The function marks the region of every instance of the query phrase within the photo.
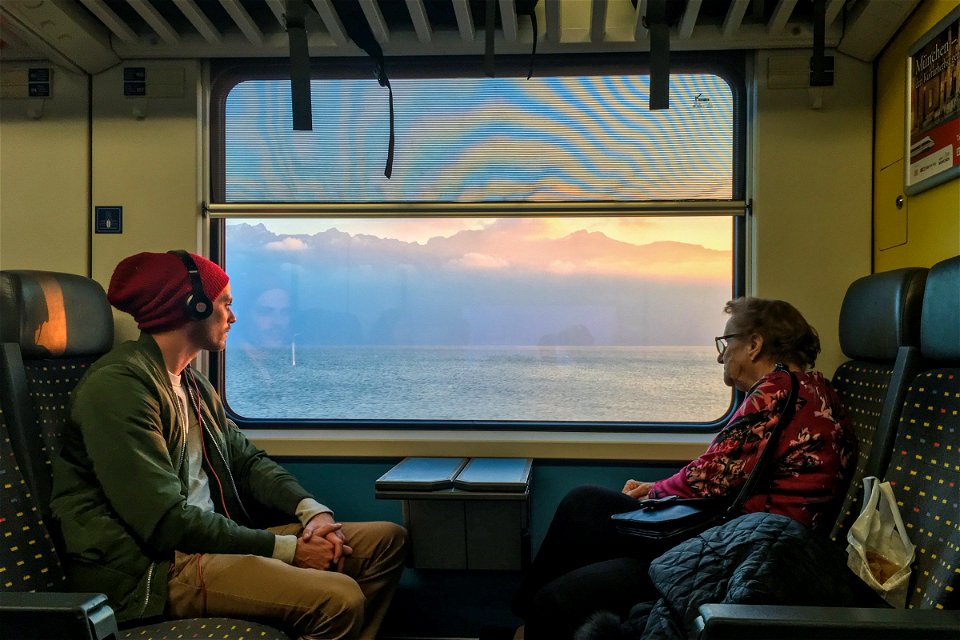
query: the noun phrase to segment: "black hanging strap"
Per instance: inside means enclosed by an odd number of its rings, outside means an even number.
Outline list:
[[[498,9],[498,0],[486,0],[485,11],[485,45],[483,66],[485,74],[489,77],[495,77],[495,47],[496,17]],[[527,79],[532,77],[538,40],[538,26],[535,8],[539,0],[516,0],[515,7],[517,15],[530,15],[533,34],[532,50],[530,56]]]
[[[312,131],[312,112],[310,78],[310,63],[304,15],[304,0],[286,0],[285,7],[285,19],[289,42],[290,73],[291,81],[291,101],[293,129],[297,131]]]
[[[489,77],[495,77],[495,28],[497,8],[497,0],[486,0],[485,15],[485,44],[484,61],[483,65],[485,74]]]
[[[527,79],[531,78],[533,73],[535,56],[538,40],[538,26],[535,8],[537,4],[538,0],[521,0],[517,2],[517,8],[518,14],[528,14],[531,20],[532,32],[533,39],[531,55],[530,55]]]
[[[810,86],[832,86],[834,82],[834,57],[825,55],[826,9],[825,0],[813,0],[813,55],[810,60]]]
[[[666,8],[666,0],[648,0],[647,4],[646,25],[650,33],[650,79],[649,110],[669,109],[669,86],[670,64],[669,31]]]
[[[385,58],[381,47],[374,36],[359,4],[359,0],[332,0],[334,6],[348,35],[356,45],[366,52],[375,62],[375,75],[380,85],[388,88],[389,100],[390,130],[387,157],[384,174],[388,179],[392,176],[395,142],[394,119],[394,107],[392,90],[385,66]]]
[[[392,175],[392,171],[394,155],[395,143],[394,116],[394,102],[391,85],[384,71],[381,75],[382,80],[378,78],[382,87],[384,85],[388,88],[389,100],[389,112],[390,126],[387,158],[386,160],[384,174],[386,178],[390,179]]]

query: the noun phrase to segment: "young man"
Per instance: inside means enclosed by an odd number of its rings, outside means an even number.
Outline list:
[[[209,259],[178,250],[170,253],[141,253],[122,260],[112,276],[107,297],[114,306],[134,316],[142,332],[139,340],[120,344],[91,367],[73,393],[62,451],[55,459],[52,508],[60,524],[68,558],[67,571],[75,590],[106,593],[121,622],[163,615],[176,618],[212,616],[248,618],[281,627],[303,639],[375,638],[403,569],[405,530],[390,522],[341,523],[285,470],[250,443],[224,412],[223,404],[208,380],[188,365],[202,350],[223,351],[234,317],[228,275]],[[290,524],[265,530],[258,514],[279,512]]]

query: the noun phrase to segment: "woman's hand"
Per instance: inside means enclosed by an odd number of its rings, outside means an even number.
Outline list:
[[[645,482],[640,482],[629,478],[622,489],[622,493],[637,499],[642,499],[646,498],[653,486],[653,483]]]

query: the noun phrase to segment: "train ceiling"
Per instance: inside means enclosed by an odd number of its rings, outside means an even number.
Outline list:
[[[285,26],[285,0],[1,0],[0,5],[0,61],[45,59],[78,72],[97,73],[126,60],[191,58],[288,57],[289,43]],[[365,55],[349,38],[344,3],[353,3],[387,56],[480,55],[484,53],[487,0],[306,0],[306,30],[311,57]],[[534,37],[533,22],[525,10],[535,3],[538,54],[568,54],[638,51],[650,50],[650,34],[645,25],[646,0],[494,0],[496,4],[495,45],[496,54],[529,53]],[[813,47],[813,0],[666,0],[670,50],[679,51],[809,48]],[[872,61],[920,0],[825,0],[825,45],[858,59]]]

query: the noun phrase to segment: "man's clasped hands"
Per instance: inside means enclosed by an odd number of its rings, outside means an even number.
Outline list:
[[[342,572],[345,558],[353,553],[353,549],[346,544],[346,540],[341,530],[342,524],[335,521],[330,513],[320,513],[313,517],[307,524],[298,538],[294,559],[294,566]]]

